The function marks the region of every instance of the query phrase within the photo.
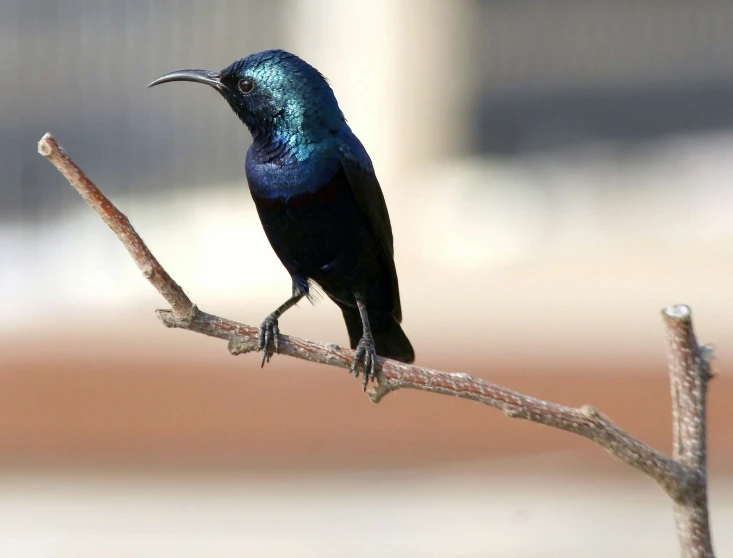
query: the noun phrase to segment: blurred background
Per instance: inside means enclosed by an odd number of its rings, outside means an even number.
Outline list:
[[[718,376],[710,391],[711,506],[715,541],[721,557],[733,553],[733,451],[733,381],[726,371],[733,353],[733,4],[660,0],[450,1],[439,0],[103,1],[0,0],[0,64],[3,69],[0,109],[0,556],[478,556],[523,557],[672,555],[677,551],[670,504],[660,489],[581,438],[508,418],[478,404],[421,393],[397,392],[375,407],[344,371],[277,357],[262,371],[256,354],[232,358],[221,341],[161,327],[152,311],[165,303],[140,274],[116,238],[35,148],[48,131],[128,216],[161,262],[203,310],[256,325],[290,293],[290,279],[268,246],[247,191],[242,164],[250,136],[217,95],[205,87],[175,83],[147,91],[147,82],[179,67],[219,69],[251,52],[278,47],[297,53],[326,74],[353,129],[372,157],[391,212],[406,329],[422,366],[470,373],[527,393],[569,405],[594,404],[629,431],[666,452],[671,451],[669,389],[660,308],[677,302],[692,305],[699,339],[716,344]],[[291,311],[280,322],[282,332],[346,345],[340,313],[328,300]]]

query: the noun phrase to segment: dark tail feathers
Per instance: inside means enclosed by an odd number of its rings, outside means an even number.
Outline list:
[[[398,322],[391,315],[369,313],[370,325],[375,343],[375,349],[378,356],[392,359],[407,363],[413,362],[415,357],[413,347]],[[355,349],[362,336],[363,330],[362,322],[358,309],[349,307],[341,307],[350,340],[351,349]]]

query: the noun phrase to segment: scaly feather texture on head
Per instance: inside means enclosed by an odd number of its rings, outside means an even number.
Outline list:
[[[250,55],[232,64],[221,71],[221,83],[226,86],[220,90],[240,119],[246,124],[259,147],[275,156],[296,160],[305,160],[323,139],[336,133],[345,121],[337,101],[326,79],[313,67],[298,57],[282,50],[269,50]],[[250,93],[243,93],[238,85],[243,80],[251,80],[254,86]]]

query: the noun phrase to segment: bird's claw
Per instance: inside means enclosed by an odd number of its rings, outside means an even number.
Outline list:
[[[376,373],[376,352],[373,339],[369,336],[363,336],[356,347],[355,356],[349,370],[356,378],[359,375],[358,366],[360,362],[363,367],[363,387],[365,392],[369,380],[375,377]]]
[[[258,351],[262,351],[262,357],[261,368],[267,362],[269,362],[271,356],[275,353],[279,353],[279,330],[277,318],[270,315],[262,322],[259,330],[258,341]]]

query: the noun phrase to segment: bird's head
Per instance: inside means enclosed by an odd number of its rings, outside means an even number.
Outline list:
[[[344,119],[335,97],[325,78],[313,67],[298,57],[282,50],[269,50],[250,55],[219,71],[195,70],[180,70],[168,73],[153,81],[148,87],[172,81],[189,81],[206,84],[217,90],[228,102],[237,115],[247,126],[256,142],[271,143],[290,143],[304,140],[308,143],[316,142],[339,129]]]

